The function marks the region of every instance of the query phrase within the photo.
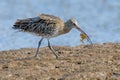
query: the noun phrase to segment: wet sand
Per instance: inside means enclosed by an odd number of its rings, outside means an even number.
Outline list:
[[[2,51],[0,53],[0,80],[120,80],[120,43],[106,43],[102,44],[94,44],[93,46],[89,45],[83,45],[75,47],[63,46],[54,46],[54,48],[58,53],[59,55],[59,59],[56,59],[52,52],[50,51],[48,47],[41,48],[40,51],[40,58],[38,59],[36,59],[33,57],[35,53],[36,49],[30,48],[25,48],[16,50]]]

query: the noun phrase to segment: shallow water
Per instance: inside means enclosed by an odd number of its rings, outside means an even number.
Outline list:
[[[18,32],[12,29],[12,27],[16,19],[20,19],[30,17],[34,17],[40,14],[40,13],[44,13],[51,14],[57,16],[61,18],[65,21],[73,17],[77,19],[81,28],[89,35],[93,42],[94,43],[114,42],[120,42],[120,0],[68,0],[70,1],[66,0],[1,0],[0,3],[0,50],[19,49],[19,48],[32,47],[37,47],[37,44],[41,37],[40,37],[26,33],[20,32]],[[72,31],[67,34],[51,39],[51,43],[52,45],[69,46],[76,46],[81,44],[80,39],[79,33],[77,30],[73,29]],[[47,40],[43,41],[42,46],[47,46]]]

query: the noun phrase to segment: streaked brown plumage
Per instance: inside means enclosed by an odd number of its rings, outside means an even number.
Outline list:
[[[40,14],[39,16],[32,18],[30,18],[19,20],[16,21],[13,28],[16,29],[18,29],[22,31],[29,32],[37,34],[37,35],[42,37],[42,38],[39,42],[36,54],[35,53],[35,57],[38,57],[38,54],[39,48],[43,39],[46,38],[48,39],[48,46],[53,53],[55,54],[56,58],[58,58],[58,55],[54,50],[50,44],[50,43],[49,39],[53,37],[58,36],[62,34],[68,33],[72,28],[74,28],[78,29],[78,30],[86,35],[87,35],[84,31],[78,27],[78,24],[76,20],[74,19],[70,19],[66,22],[65,22],[59,18],[52,15],[44,14]],[[91,43],[92,43],[89,37],[87,36],[87,40]]]

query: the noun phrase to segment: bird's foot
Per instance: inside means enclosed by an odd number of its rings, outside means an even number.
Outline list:
[[[60,55],[58,53],[54,53],[56,57],[56,59],[58,59]]]
[[[40,59],[39,55],[35,55],[34,58],[36,59]]]

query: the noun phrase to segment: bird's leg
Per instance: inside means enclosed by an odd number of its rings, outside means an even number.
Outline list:
[[[36,53],[34,57],[37,58],[38,56],[39,48],[41,44],[41,42],[42,42],[44,38],[40,38],[42,39],[39,41]]]
[[[52,52],[53,52],[56,57],[56,59],[58,59],[58,55],[53,48],[50,43],[49,38],[48,41],[48,46]]]

